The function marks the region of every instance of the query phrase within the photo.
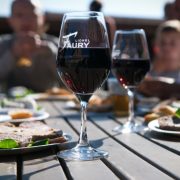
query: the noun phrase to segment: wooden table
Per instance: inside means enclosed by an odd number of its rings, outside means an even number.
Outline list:
[[[37,180],[57,180],[64,179],[87,180],[97,180],[101,179],[105,180],[122,179],[153,180],[180,179],[180,137],[175,137],[155,134],[148,131],[140,133],[128,134],[118,134],[113,132],[112,129],[126,120],[125,118],[114,118],[112,114],[106,113],[103,114],[89,113],[88,118],[88,133],[91,144],[97,148],[103,149],[109,152],[109,158],[94,161],[82,162],[66,162],[57,160],[55,151],[48,150],[45,155],[41,152],[18,157],[19,165],[23,162],[24,166],[22,179],[24,180],[28,179]],[[40,103],[51,115],[49,119],[45,121],[48,124],[53,127],[62,129],[72,135],[74,141],[77,141],[80,128],[80,121],[79,112],[65,109],[65,102],[59,101],[44,101]],[[1,157],[0,172],[0,180],[12,179],[16,179],[16,161],[15,157],[9,157],[9,162],[2,163],[3,159]],[[20,172],[17,179],[21,179]]]

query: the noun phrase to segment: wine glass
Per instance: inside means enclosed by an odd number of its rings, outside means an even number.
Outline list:
[[[107,152],[98,150],[91,147],[88,141],[87,132],[86,122],[87,120],[86,113],[88,102],[90,98],[95,91],[102,86],[104,82],[107,78],[111,68],[111,58],[108,37],[103,14],[99,12],[89,11],[91,12],[80,12],[68,13],[64,15],[61,28],[59,39],[59,46],[57,58],[57,67],[58,73],[62,80],[65,85],[71,90],[72,90],[80,102],[81,106],[81,127],[79,140],[77,145],[73,148],[68,150],[62,151],[58,153],[58,157],[62,158],[66,160],[92,160],[101,158],[109,156]]]
[[[124,133],[127,133],[139,131],[142,128],[136,124],[134,118],[134,95],[133,90],[134,90],[136,86],[138,86],[149,70],[150,68],[149,53],[146,38],[145,33],[143,29],[136,29],[127,31],[123,30],[119,30],[115,32],[114,43],[113,41],[112,58],[112,71],[118,80],[121,86],[122,86],[127,90],[127,94],[129,98],[129,115],[128,120],[123,126],[119,126],[114,128],[113,131]]]

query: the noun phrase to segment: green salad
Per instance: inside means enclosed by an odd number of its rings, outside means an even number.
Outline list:
[[[18,148],[21,146],[13,139],[2,139],[4,140],[0,140],[0,149],[7,149]],[[45,139],[43,140],[36,141],[34,142],[30,142],[27,146],[27,147],[31,147],[36,146],[45,145],[49,144],[49,139]]]

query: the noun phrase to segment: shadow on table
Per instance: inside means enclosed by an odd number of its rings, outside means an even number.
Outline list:
[[[2,175],[1,177],[0,175],[0,180],[12,180],[16,179],[16,176],[14,175]]]
[[[179,136],[174,135],[162,134],[154,132],[148,131],[147,131],[142,135],[150,139],[152,139],[150,138],[164,141],[179,142],[180,142],[180,140]]]
[[[25,164],[26,166],[31,165],[39,164],[50,161],[57,158],[55,157],[57,156],[48,156],[44,155],[44,158],[42,155],[41,159],[35,160],[37,161],[29,162],[27,160]],[[104,137],[104,138],[94,140],[90,140],[90,145],[94,148],[98,148],[102,146],[103,146],[103,141],[107,139],[108,139],[108,137]],[[76,146],[77,142],[76,141],[72,141],[74,142],[71,142],[64,147],[64,150],[66,149],[70,149]],[[63,149],[60,148],[59,150],[59,147],[57,147],[53,149],[54,154],[55,154],[61,150],[63,150]]]
[[[103,146],[104,142],[103,141],[109,138],[108,136],[103,138],[93,140],[89,140],[90,145],[94,148],[98,148],[102,146]],[[77,142],[75,141],[73,142],[72,142],[68,145],[67,145],[65,149],[70,149],[76,146]],[[58,148],[56,152],[58,152],[59,149]]]
[[[105,120],[109,120],[109,117],[113,115],[112,113],[107,113],[109,112],[105,113],[98,113],[91,112],[87,113],[87,115],[88,119],[92,118],[96,118],[92,120],[98,121],[99,119],[100,121]],[[53,118],[64,118],[76,120],[80,121],[81,119],[80,113],[69,113],[71,114],[61,115],[50,117]]]
[[[59,166],[59,164],[56,164],[45,168],[39,169],[41,170],[34,171],[30,173],[24,174],[23,178],[24,180],[28,179],[26,180],[30,179],[31,176],[35,174],[40,173],[48,169],[49,169]],[[106,139],[108,139],[108,137],[106,137],[99,139],[90,141],[90,145],[91,144],[93,148],[98,148],[102,146],[103,145],[103,141]],[[69,171],[67,167],[66,162],[62,159],[60,159],[58,158],[60,164],[63,168],[63,169],[65,172],[67,178],[69,179],[73,179],[70,172]],[[34,164],[44,163],[41,161],[37,162]],[[48,161],[53,159],[51,158],[49,158]],[[34,165],[32,164],[34,163],[30,164],[28,165]],[[2,179],[3,180],[6,178]],[[1,180],[1,177],[0,179]]]
[[[91,144],[93,148],[98,148],[102,146],[103,146],[104,143],[102,142],[105,140],[109,138],[110,137],[105,137],[100,139],[94,140],[90,140],[90,146]]]
[[[58,161],[57,164],[43,168],[39,170],[31,172],[31,173],[24,174],[23,176],[23,180],[29,180],[31,176],[35,174],[40,173],[49,169],[59,166],[59,165]]]

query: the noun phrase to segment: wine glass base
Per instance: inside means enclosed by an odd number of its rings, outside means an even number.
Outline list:
[[[58,157],[63,159],[67,161],[85,161],[96,160],[102,158],[107,158],[108,156],[108,152],[103,151],[95,149],[88,145],[86,146],[85,146],[78,145],[73,148],[68,150],[60,151],[57,155]]]
[[[141,124],[137,124],[133,122],[128,122],[124,124],[125,125],[115,127],[113,130],[114,132],[123,133],[134,133],[146,130],[146,127],[145,126]]]

